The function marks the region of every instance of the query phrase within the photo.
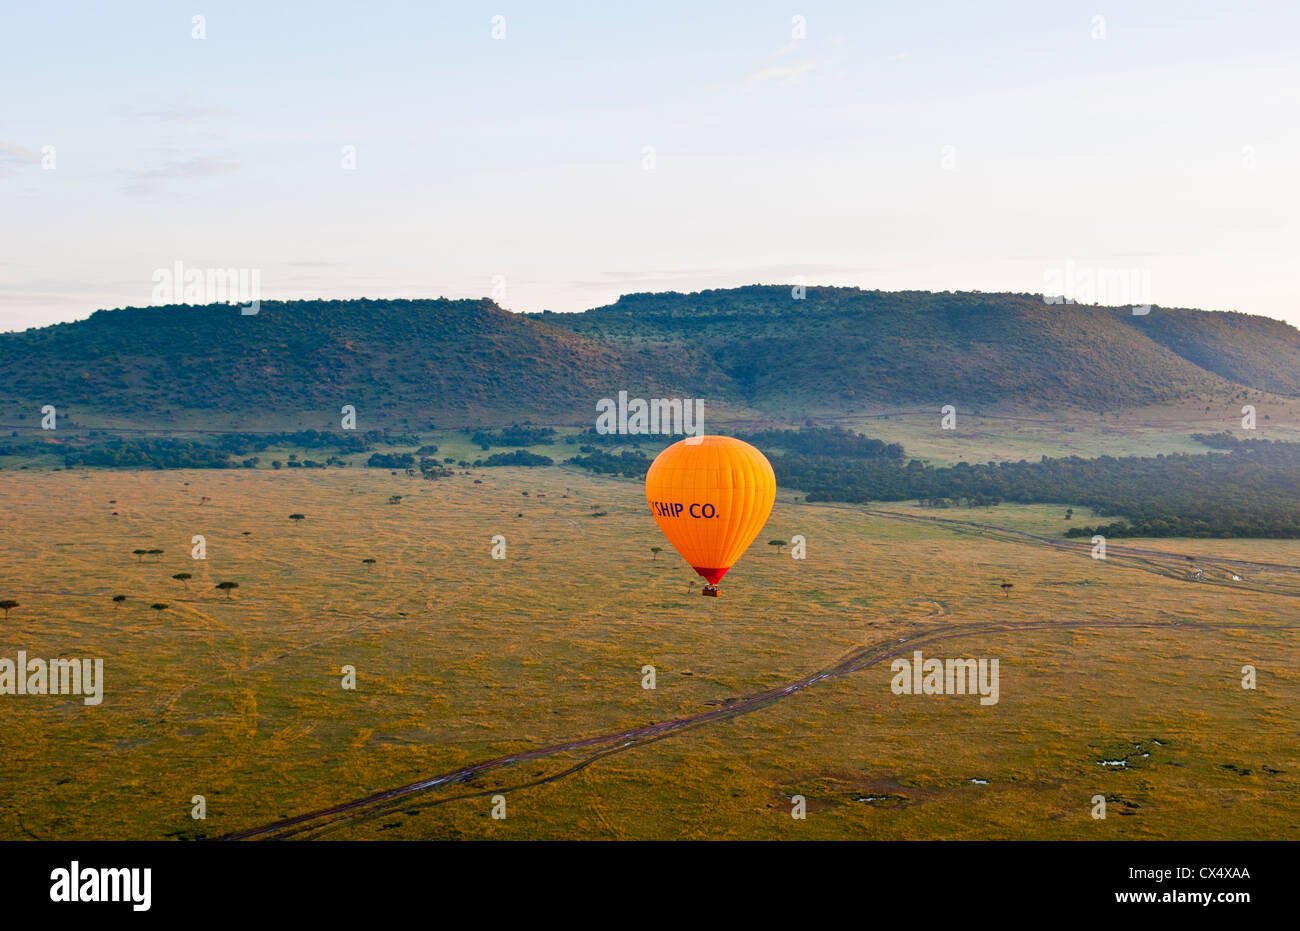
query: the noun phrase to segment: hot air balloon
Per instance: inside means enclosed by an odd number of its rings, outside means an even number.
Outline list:
[[[769,517],[775,498],[775,477],[770,463],[758,449],[740,440],[720,435],[685,438],[662,451],[650,466],[646,479],[647,500],[653,517],[668,540],[706,582],[702,594],[717,597],[719,580],[748,547]]]

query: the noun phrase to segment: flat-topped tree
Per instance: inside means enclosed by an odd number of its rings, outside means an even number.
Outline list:
[[[184,572],[173,574],[172,578],[183,582],[188,588],[188,581],[193,578],[192,574]]]
[[[231,597],[231,593],[234,589],[239,587],[239,583],[226,581],[218,583],[215,587],[216,589],[225,591],[228,599]]]
[[[121,594],[113,596],[112,600],[115,606],[115,609],[119,607],[127,598],[127,596]]]
[[[7,600],[0,600],[0,610],[3,610],[4,614],[4,619],[7,621],[9,611],[14,608],[21,606],[17,601],[5,599]]]

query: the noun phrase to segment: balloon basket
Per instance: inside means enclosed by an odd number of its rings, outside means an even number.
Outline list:
[[[702,595],[710,597],[718,597],[719,593],[718,586],[710,584],[706,584],[702,590]]]

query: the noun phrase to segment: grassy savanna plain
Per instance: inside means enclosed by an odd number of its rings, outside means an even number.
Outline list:
[[[559,468],[472,469],[434,482],[378,469],[182,471],[14,471],[0,472],[0,596],[20,602],[0,631],[0,656],[103,657],[106,697],[94,708],[75,697],[0,696],[0,838],[193,838],[222,836],[502,756],[698,713],[806,677],[871,644],[882,652],[921,639],[926,657],[998,657],[1001,701],[984,707],[975,696],[894,696],[888,659],[752,710],[585,762],[580,752],[533,760],[310,829],[298,837],[345,838],[1290,838],[1300,829],[1300,650],[1295,629],[1300,573],[1246,570],[1240,587],[1214,569],[1205,583],[1188,582],[1185,560],[1089,556],[949,523],[903,518],[936,517],[1060,534],[1064,508],[1007,506],[973,510],[806,504],[784,491],[765,530],[710,600],[647,515],[641,484]],[[1300,566],[1300,541],[1124,540],[1121,545]],[[804,534],[808,559],[795,561],[767,541]],[[207,560],[190,558],[192,535],[206,536]],[[1258,689],[1240,687],[1244,664],[1258,667]],[[807,820],[790,818],[792,795],[807,798]],[[207,798],[207,820],[190,818],[193,795]],[[1096,794],[1109,798],[1106,820],[1090,817]],[[343,665],[356,667],[356,691],[341,688]],[[497,792],[508,798],[505,820],[490,817]],[[657,667],[657,689],[642,689],[644,665]],[[492,537],[506,537],[506,559],[491,559]],[[213,587],[222,580],[240,583],[230,598]]]

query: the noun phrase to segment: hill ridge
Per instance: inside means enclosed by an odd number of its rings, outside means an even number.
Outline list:
[[[235,304],[149,306],[99,310],[83,321],[0,335],[0,413],[46,403],[111,412],[131,420],[175,416],[179,410],[246,424],[263,419],[290,421],[297,412],[334,412],[344,403],[366,406],[371,423],[427,422],[454,425],[524,419],[589,420],[597,400],[626,389],[634,397],[695,397],[756,412],[825,414],[900,403],[948,403],[1053,408],[1111,409],[1261,391],[1300,397],[1300,331],[1280,321],[1238,313],[1157,307],[1141,317],[1119,308],[1072,304],[1048,305],[1037,295],[1015,293],[886,291],[810,286],[800,301],[786,285],[754,285],[694,292],[636,292],[582,313],[512,313],[488,299],[383,299],[264,301],[258,315],[243,316]]]

